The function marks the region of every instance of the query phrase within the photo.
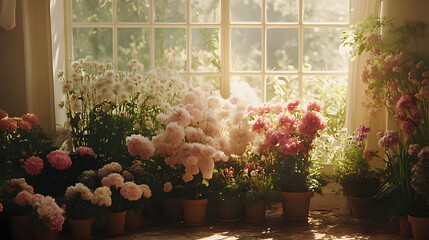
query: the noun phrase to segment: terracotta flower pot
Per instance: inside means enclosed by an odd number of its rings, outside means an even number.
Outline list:
[[[182,220],[183,218],[183,212],[182,199],[180,198],[172,198],[170,199],[164,199],[163,203],[164,209],[164,213],[168,220],[172,222],[176,222]]]
[[[412,231],[412,235],[414,240],[428,240],[429,238],[429,218],[420,217],[416,217],[408,215],[408,220],[411,224]]]
[[[31,238],[31,232],[30,234],[31,229],[29,227],[28,218],[25,216],[13,216],[11,217],[10,218],[10,231],[12,239],[19,240],[26,240]]]
[[[119,235],[124,233],[125,225],[126,214],[127,212],[125,211],[121,211],[123,212],[110,212],[108,213],[107,226],[107,230],[109,235]]]
[[[301,192],[297,193],[293,192],[281,192],[283,212],[283,217],[288,220],[302,220],[304,221],[308,219],[309,210],[310,206],[310,199],[314,196],[314,192]]]
[[[266,202],[265,200],[261,200],[255,203],[245,205],[245,221],[254,223],[263,222],[265,221],[266,207]]]
[[[69,225],[74,239],[88,239],[92,238],[91,236],[91,232],[94,219],[92,218],[90,219],[68,219]]]
[[[216,217],[219,222],[235,222],[239,221],[243,219],[244,211],[244,205],[243,203],[239,201],[235,201],[230,203],[226,203],[222,201],[218,200],[217,202],[216,200]]]
[[[126,215],[125,228],[127,231],[135,231],[139,230],[142,226],[143,225],[142,216],[142,211],[143,210],[139,209],[136,211],[131,209],[126,211]]]
[[[349,198],[349,202],[351,207],[353,217],[356,218],[368,218],[371,208],[372,202],[372,198],[368,197],[360,197],[352,195],[351,195],[347,198]]]
[[[400,228],[400,235],[403,237],[412,238],[412,233],[411,224],[408,220],[408,217],[406,216],[401,216],[399,220]]]
[[[29,239],[42,240],[58,240],[59,238],[59,232],[48,229],[34,228],[33,231],[34,237],[33,237]]]
[[[208,199],[202,199],[200,200],[183,200],[183,206],[184,220],[186,225],[191,226],[201,226],[205,224],[206,210],[208,202]]]

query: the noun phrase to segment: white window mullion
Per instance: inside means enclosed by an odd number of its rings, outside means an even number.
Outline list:
[[[113,19],[112,34],[113,34],[112,39],[113,62],[116,66],[118,63],[118,43],[117,24],[117,10],[116,0],[113,0],[112,7],[112,15]]]
[[[155,68],[155,30],[154,26],[155,18],[155,13],[154,4],[155,0],[151,0],[150,3],[149,10],[149,14],[150,32],[150,42],[149,40],[150,48],[150,68],[153,69]]]
[[[303,8],[303,0],[299,0],[299,9],[298,30],[298,82],[299,80],[298,86],[299,92],[298,94],[299,98],[303,98],[303,70],[304,68],[303,63],[304,65],[303,56],[303,50],[304,46],[303,41],[303,13],[304,15]]]
[[[263,94],[262,98],[265,103],[266,99],[266,58],[267,46],[266,42],[267,38],[266,14],[266,0],[263,0],[261,9],[262,11],[261,15],[262,19],[261,18],[262,23],[261,36],[261,51],[262,49],[261,56],[261,60],[262,60],[261,64],[262,89]]]
[[[191,77],[189,73],[191,72],[192,68],[192,52],[191,45],[192,47],[191,28],[191,5],[190,1],[192,0],[187,0],[187,14],[186,29],[187,47],[186,51],[187,59],[186,68],[188,84],[192,84],[191,81],[192,81]]]
[[[231,66],[230,61],[231,63],[230,48],[231,50],[230,41],[230,33],[231,29],[230,20],[230,5],[229,0],[221,0],[221,37],[220,41],[221,55],[221,90],[220,88],[221,94],[224,98],[228,98],[230,94],[230,72]]]

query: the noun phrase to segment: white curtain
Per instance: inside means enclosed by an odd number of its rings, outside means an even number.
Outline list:
[[[0,26],[6,30],[10,30],[14,28],[15,26],[16,3],[16,0],[0,0]]]
[[[346,125],[349,131],[353,132],[359,125],[363,124],[370,125],[370,120],[369,111],[362,104],[365,100],[365,93],[364,93],[366,86],[361,81],[361,74],[368,54],[363,54],[356,57],[349,65],[348,83],[347,102],[346,121]],[[350,0],[351,13],[350,20],[352,26],[371,16],[380,16],[381,0]]]

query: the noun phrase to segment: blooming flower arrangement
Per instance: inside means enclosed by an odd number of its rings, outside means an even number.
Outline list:
[[[257,163],[253,162],[254,163],[247,163],[244,168],[242,172],[240,172],[242,179],[242,183],[244,190],[245,188],[244,194],[244,198],[245,202],[249,203],[253,203],[257,202],[261,200],[265,200],[267,205],[270,206],[272,202],[278,199],[278,195],[277,191],[275,191],[273,183],[271,177],[268,175],[263,167]]]
[[[112,64],[102,64],[93,61],[91,56],[72,62],[72,74],[67,78],[62,71],[58,75],[63,87],[63,92],[66,96],[65,101],[61,102],[60,107],[65,107],[73,141],[75,147],[82,146],[90,146],[96,153],[114,157],[120,157],[126,153],[125,138],[134,133],[140,133],[146,136],[152,136],[160,126],[155,117],[158,113],[168,110],[176,97],[181,96],[186,88],[186,84],[177,73],[167,69],[152,70],[148,73],[143,73],[143,65],[136,60],[132,60],[128,63],[129,71],[121,71],[115,70]]]
[[[243,178],[243,174],[241,173],[242,165],[237,161],[230,159],[228,162],[221,164],[223,166],[219,166],[214,170],[214,174],[213,178],[210,182],[210,187],[212,191],[216,194],[217,200],[221,202],[226,205],[231,204],[233,205],[238,203],[242,203],[245,191],[246,191],[245,187],[242,183]]]
[[[429,204],[429,179],[427,176],[429,172],[429,146],[421,147],[417,145],[413,145],[409,147],[409,153],[412,155],[417,155],[418,159],[418,163],[413,166],[412,171],[412,186],[416,192],[420,195],[426,200],[427,204]]]
[[[50,151],[53,147],[52,141],[49,135],[40,127],[38,116],[30,113],[24,114],[20,117],[10,117],[4,110],[0,109],[0,186],[10,179],[25,176],[25,171],[32,175],[39,175],[43,167],[43,161],[41,161],[40,157]]]
[[[94,195],[90,189],[81,183],[76,183],[75,186],[68,187],[65,193],[66,203],[66,213],[68,218],[73,219],[89,219],[94,216],[95,206],[92,202],[94,197]]]
[[[263,155],[267,162],[268,171],[273,175],[274,184],[277,189],[290,192],[303,192],[315,189],[319,185],[315,179],[311,179],[310,169],[312,164],[309,155],[312,148],[314,139],[318,136],[318,131],[324,129],[326,125],[320,113],[320,105],[316,102],[310,102],[304,109],[299,106],[300,101],[299,99],[286,103],[279,103],[275,104],[267,103],[258,107],[249,107],[251,123],[251,129],[257,136],[253,144],[253,152],[259,155]]]
[[[334,167],[333,174],[336,180],[341,186],[344,193],[348,195],[354,195],[362,197],[371,197],[376,194],[381,183],[380,180],[381,176],[380,171],[372,168],[369,163],[376,154],[375,150],[367,149],[365,142],[370,131],[370,128],[364,125],[362,125],[357,129],[356,134],[341,140],[343,148],[342,151],[337,151],[333,160]]]
[[[420,206],[421,199],[411,186],[412,168],[418,161],[417,155],[410,154],[416,145],[425,146],[429,141],[429,126],[428,122],[429,112],[428,108],[429,94],[429,61],[428,54],[421,51],[420,49],[427,26],[422,22],[413,22],[407,21],[403,26],[395,27],[390,19],[381,19],[372,17],[355,26],[352,30],[344,35],[343,46],[350,46],[353,55],[357,55],[367,51],[370,55],[361,76],[362,80],[367,86],[366,94],[369,98],[368,104],[374,115],[378,109],[387,109],[390,115],[396,120],[397,126],[395,130],[386,130],[377,134],[379,138],[378,146],[384,149],[386,158],[385,179],[378,195],[393,200],[397,216],[424,211]],[[396,35],[391,42],[381,35],[382,29],[392,35]]]
[[[62,231],[62,226],[65,220],[64,215],[64,210],[58,206],[58,205],[55,201],[55,199],[50,196],[44,196],[35,194],[33,198],[34,203],[33,208],[32,219],[34,219],[38,225],[53,231]]]

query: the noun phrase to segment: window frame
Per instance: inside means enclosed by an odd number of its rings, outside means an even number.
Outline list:
[[[192,77],[199,76],[216,76],[220,77],[220,93],[224,98],[228,98],[230,94],[230,80],[236,76],[260,76],[262,80],[263,101],[266,102],[266,94],[267,78],[275,76],[296,76],[298,81],[298,97],[303,99],[304,89],[303,79],[308,76],[342,76],[347,77],[349,71],[306,71],[304,68],[304,29],[319,28],[344,28],[346,29],[350,27],[350,14],[348,23],[318,23],[304,22],[304,11],[303,0],[298,0],[298,23],[273,23],[267,22],[266,13],[266,0],[261,0],[261,23],[230,23],[230,0],[221,0],[220,6],[221,18],[219,23],[191,23],[191,0],[186,0],[187,14],[187,18],[186,23],[159,23],[155,22],[154,6],[155,0],[150,0],[149,13],[149,23],[126,23],[116,22],[116,0],[112,0],[112,23],[98,22],[85,23],[72,21],[72,0],[66,0],[64,9],[65,23],[66,60],[73,61],[73,29],[77,27],[103,27],[112,28],[113,63],[116,63],[118,59],[118,46],[117,41],[118,33],[117,28],[150,28],[150,68],[155,68],[155,28],[185,28],[187,40],[186,47],[187,62],[185,71],[180,73],[191,83]],[[267,47],[266,43],[267,37],[267,29],[273,28],[294,28],[298,30],[298,67],[296,71],[269,71],[266,69],[267,59]],[[261,71],[231,71],[231,28],[256,28],[261,29]],[[220,29],[219,36],[219,50],[221,58],[221,69],[217,72],[193,72],[191,62],[192,55],[188,54],[192,44],[191,31],[194,28],[216,28]],[[66,64],[66,73],[70,71],[70,64]],[[349,1],[349,13],[351,6],[350,0]]]

